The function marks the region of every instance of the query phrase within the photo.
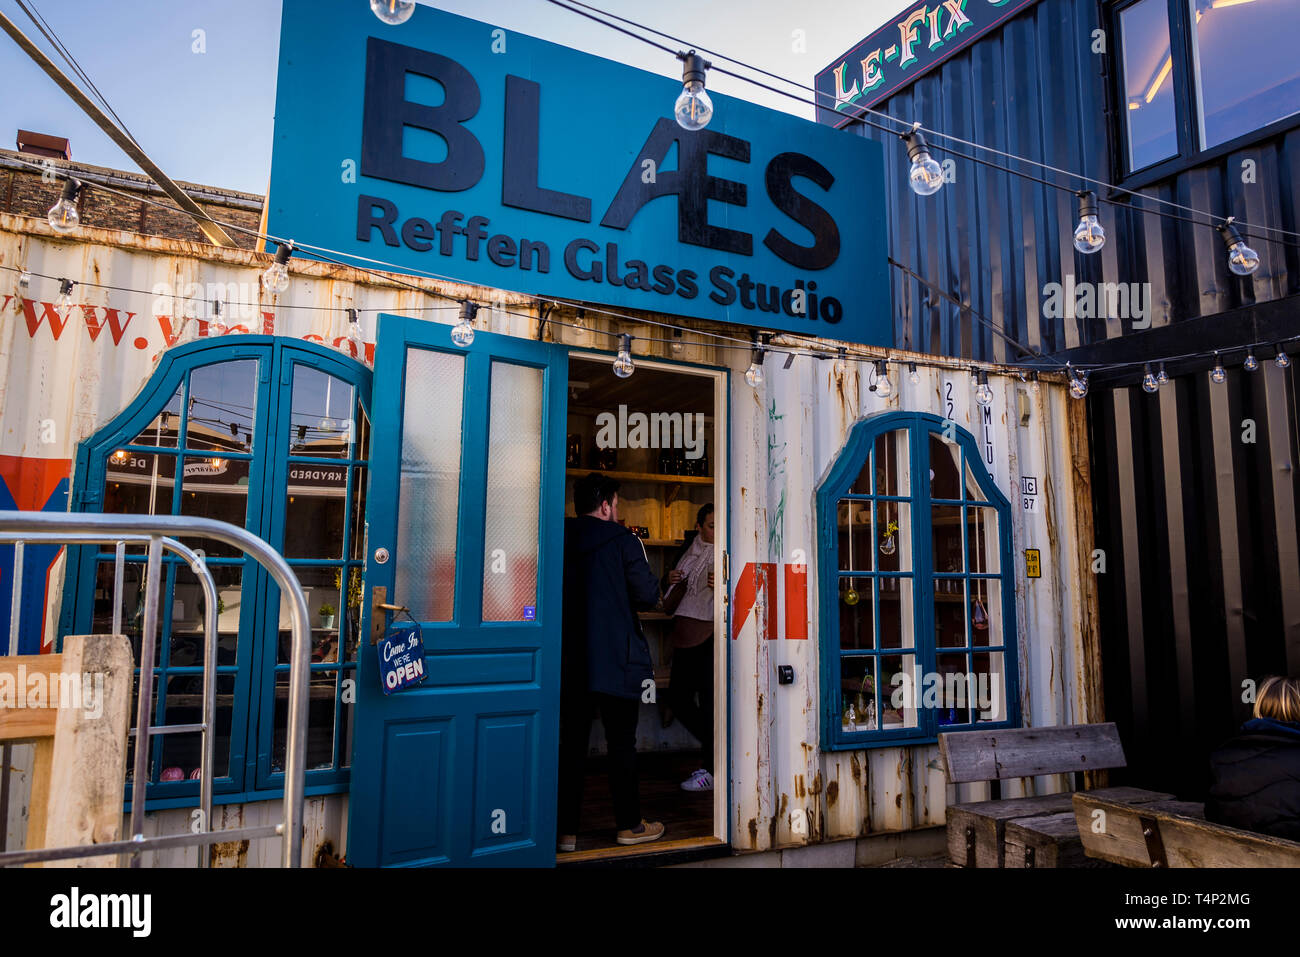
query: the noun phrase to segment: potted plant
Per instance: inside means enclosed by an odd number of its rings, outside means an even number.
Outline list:
[[[327,603],[321,605],[318,612],[320,617],[321,624],[323,628],[330,629],[334,627],[336,612],[335,607]]]

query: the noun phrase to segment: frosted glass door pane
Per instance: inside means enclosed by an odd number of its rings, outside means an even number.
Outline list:
[[[492,364],[487,472],[482,616],[484,621],[512,621],[536,619],[543,389],[543,370],[496,361]]]
[[[404,400],[395,578],[395,594],[389,598],[407,606],[418,621],[450,621],[454,614],[456,552],[461,468],[464,356],[412,349],[407,354]]]

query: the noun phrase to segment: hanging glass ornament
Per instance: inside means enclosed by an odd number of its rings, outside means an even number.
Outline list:
[[[853,588],[851,587],[842,593],[842,598],[845,604],[851,606],[858,604],[860,597],[859,593]]]

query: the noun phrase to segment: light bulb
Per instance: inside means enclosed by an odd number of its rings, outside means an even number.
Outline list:
[[[1219,231],[1228,250],[1228,262],[1230,270],[1238,276],[1249,276],[1259,268],[1259,257],[1258,253],[1246,245],[1239,232],[1233,224],[1233,218],[1229,217],[1223,225],[1216,227]]]
[[[623,333],[620,337],[620,346],[612,367],[615,375],[621,378],[627,378],[633,374],[635,368],[631,354],[631,336]]]
[[[20,274],[17,285],[19,294],[24,295],[29,291],[32,277],[29,271],[24,270]]]
[[[1217,384],[1221,384],[1226,381],[1226,371],[1223,366],[1217,350],[1214,354],[1215,358],[1215,366],[1211,373],[1211,380]]]
[[[912,385],[920,385],[920,378],[916,363],[914,362],[909,362],[909,380]]]
[[[679,125],[686,130],[695,131],[704,128],[709,122],[713,113],[713,105],[705,89],[705,72],[710,65],[693,51],[678,56],[683,60],[683,89],[675,101],[674,114]]]
[[[118,464],[124,463],[127,461],[128,455],[126,451],[120,449],[115,451],[111,457],[114,462]]]
[[[479,306],[475,303],[467,300],[462,302],[458,322],[451,331],[451,338],[453,343],[460,348],[466,348],[473,343],[475,333],[472,322],[477,313]]]
[[[1039,377],[1037,371],[1032,371],[1030,374],[1030,381],[1029,385],[1030,393],[1035,397],[1039,396],[1040,392],[1040,388]]]
[[[209,460],[210,466],[215,469],[219,469],[223,467],[225,463],[223,459],[214,457]]]
[[[1096,194],[1090,190],[1079,192],[1079,223],[1074,233],[1073,244],[1078,251],[1085,254],[1092,254],[1101,250],[1105,243],[1105,233],[1099,222]]]
[[[267,289],[276,294],[285,292],[290,286],[290,278],[287,266],[287,262],[292,253],[294,247],[291,241],[290,243],[281,243],[277,250],[274,262],[263,272],[263,283]]]
[[[976,390],[976,402],[982,406],[990,406],[993,400],[993,393],[988,383],[987,371],[980,371],[977,378],[978,384]]]
[[[81,182],[70,178],[64,185],[60,198],[48,212],[47,217],[50,226],[57,232],[65,235],[74,231],[79,224],[79,215],[76,205],[77,198],[81,188]]]
[[[391,25],[398,25],[407,21],[413,13],[416,5],[414,0],[370,0],[370,8],[381,21]]]
[[[842,347],[837,350],[838,356],[834,366],[834,371],[836,375],[841,377],[845,375],[848,368],[848,364],[846,358],[846,350]]]
[[[72,293],[75,283],[68,279],[60,279],[60,293],[57,304],[59,310],[65,312],[71,308],[72,304]]]
[[[929,196],[938,191],[943,184],[943,172],[939,163],[932,158],[918,124],[912,131],[902,136],[908,150],[908,155],[912,162],[909,175],[909,184],[915,193],[922,196]]]
[[[764,384],[765,379],[762,367],[764,354],[764,350],[760,349],[755,349],[751,364],[745,374],[745,380],[749,386],[756,388]]]
[[[1286,369],[1290,364],[1289,356],[1279,344],[1274,362],[1277,368]]]
[[[1244,369],[1251,372],[1256,371],[1258,368],[1259,363],[1253,352],[1253,348],[1248,350],[1248,351],[1243,364]]]
[[[1083,399],[1088,393],[1087,373],[1071,369],[1067,363],[1067,368],[1070,372],[1070,378],[1069,389],[1071,397],[1077,399]]]
[[[348,335],[348,341],[351,345],[353,352],[357,358],[361,358],[364,354],[365,339],[361,327],[359,320],[354,318],[349,324]]]
[[[670,350],[673,355],[681,355],[684,350],[684,344],[682,338],[682,331],[679,329],[673,329],[673,338],[670,344]]]
[[[1148,393],[1155,393],[1159,387],[1156,377],[1153,373],[1150,364],[1148,363],[1144,365],[1144,375],[1142,381],[1143,389]]]
[[[1156,381],[1159,387],[1168,384],[1169,380],[1165,370],[1164,364],[1162,361],[1158,367],[1158,371],[1156,377]]]
[[[890,398],[893,393],[893,386],[887,374],[887,363],[884,359],[876,361],[876,371],[877,377],[874,387],[876,392],[879,397],[886,399]]]

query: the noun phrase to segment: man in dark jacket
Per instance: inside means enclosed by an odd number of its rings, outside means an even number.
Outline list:
[[[653,609],[659,600],[659,582],[650,568],[641,541],[618,522],[618,482],[594,472],[574,483],[574,502],[577,518],[566,519],[558,810],[559,850],[575,850],[580,815],[585,764],[593,709],[599,709],[606,736],[609,785],[614,806],[618,844],[634,844],[655,840],[664,834],[664,825],[641,819],[636,766],[636,727],[642,696],[655,687],[651,656],[635,609]]]
[[[1213,780],[1205,806],[1206,819],[1212,822],[1300,842],[1300,679],[1269,678],[1262,684],[1256,700],[1254,718],[1243,725],[1238,735],[1212,754],[1210,760]]]

